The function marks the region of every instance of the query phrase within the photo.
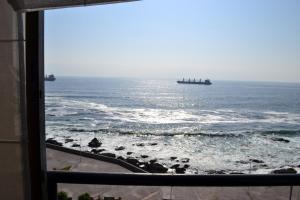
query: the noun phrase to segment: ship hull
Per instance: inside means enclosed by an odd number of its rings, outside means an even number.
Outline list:
[[[203,85],[210,85],[213,83],[199,82],[191,82],[181,81],[177,81],[178,84],[190,84]]]

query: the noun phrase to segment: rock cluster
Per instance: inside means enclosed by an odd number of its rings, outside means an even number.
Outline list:
[[[91,140],[88,144],[89,147],[96,148],[101,146],[103,144],[96,138],[95,138]]]
[[[47,143],[58,146],[63,146],[63,144],[59,142],[52,138],[50,138],[46,140],[46,144]]]

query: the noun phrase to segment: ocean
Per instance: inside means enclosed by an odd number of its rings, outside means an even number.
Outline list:
[[[132,152],[130,156],[145,161],[156,159],[160,163],[168,167],[177,164],[189,164],[186,173],[206,174],[215,172],[236,173],[269,173],[275,169],[290,167],[299,170],[300,160],[300,83],[241,82],[237,81],[214,81],[212,86],[176,84],[176,79],[157,79],[101,78],[65,77],[58,77],[55,82],[45,82],[45,90],[46,137],[62,142],[64,146],[84,151],[91,151],[87,144],[96,136],[102,143],[100,149],[126,158]],[[75,141],[65,143],[65,138],[70,138]],[[81,145],[80,147],[71,147],[75,143]],[[121,146],[125,148],[122,150],[115,150]]]

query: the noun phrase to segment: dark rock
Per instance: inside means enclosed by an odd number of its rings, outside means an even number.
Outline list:
[[[271,173],[272,174],[295,174],[298,172],[293,168],[286,168],[284,169],[273,170]]]
[[[146,145],[143,143],[139,143],[137,144],[136,145],[136,146],[143,147]]]
[[[95,154],[98,154],[106,150],[104,149],[92,149],[91,152]]]
[[[47,143],[58,146],[63,146],[63,144],[59,142],[54,139],[50,138],[51,139],[47,139],[46,142]]]
[[[172,161],[178,158],[176,157],[170,157],[170,161],[171,159]]]
[[[151,173],[166,173],[168,170],[168,168],[167,168],[162,165],[158,163],[146,163],[145,166],[146,171],[150,172]]]
[[[266,168],[269,166],[266,164],[262,164],[257,167]]]
[[[125,158],[121,156],[118,156],[117,159],[121,160],[125,160]]]
[[[182,158],[181,161],[183,163],[188,163],[190,159],[188,158]]]
[[[89,147],[96,148],[101,146],[103,144],[100,142],[99,141],[97,138],[95,138],[91,140],[88,144]]]
[[[256,159],[249,159],[250,162],[257,163],[264,163],[264,161]]]
[[[184,167],[186,169],[190,167],[190,165],[186,164],[182,167]]]
[[[179,164],[175,164],[170,167],[171,169],[175,169],[179,167],[181,165]]]
[[[127,152],[127,155],[129,155],[133,154],[133,152]]]
[[[158,144],[159,143],[149,143],[150,146],[154,146]]]
[[[99,155],[113,158],[117,157],[116,156],[116,155],[112,153],[102,153]]]
[[[148,158],[150,156],[146,155],[141,155],[141,158]]]
[[[80,145],[76,143],[72,144],[72,147],[80,147]]]
[[[139,160],[136,159],[132,157],[129,157],[125,159],[125,161],[133,165],[137,166],[141,165],[140,164]]]
[[[68,138],[66,140],[65,138],[65,143],[73,142],[75,140]]]
[[[150,164],[155,163],[157,162],[157,159],[153,159],[148,162],[152,163]]]
[[[205,172],[209,173],[207,174],[226,174],[224,170],[209,170]]]
[[[241,174],[245,174],[241,172],[230,172],[230,174],[234,174],[238,175]]]
[[[282,138],[270,138],[274,141],[282,142],[286,143],[289,143],[290,141],[286,139]]]
[[[186,170],[186,168],[181,168],[179,167],[175,169],[175,172],[179,174],[184,174]]]
[[[123,146],[119,146],[121,147],[116,147],[115,150],[118,151],[124,150],[126,148]]]

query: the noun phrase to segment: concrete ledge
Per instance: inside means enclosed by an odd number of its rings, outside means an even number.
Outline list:
[[[138,167],[126,162],[122,160],[117,159],[105,156],[94,154],[87,152],[80,151],[73,149],[68,148],[55,145],[46,143],[46,147],[52,149],[76,155],[94,159],[115,164],[116,164],[129,170],[136,173],[150,173]]]

